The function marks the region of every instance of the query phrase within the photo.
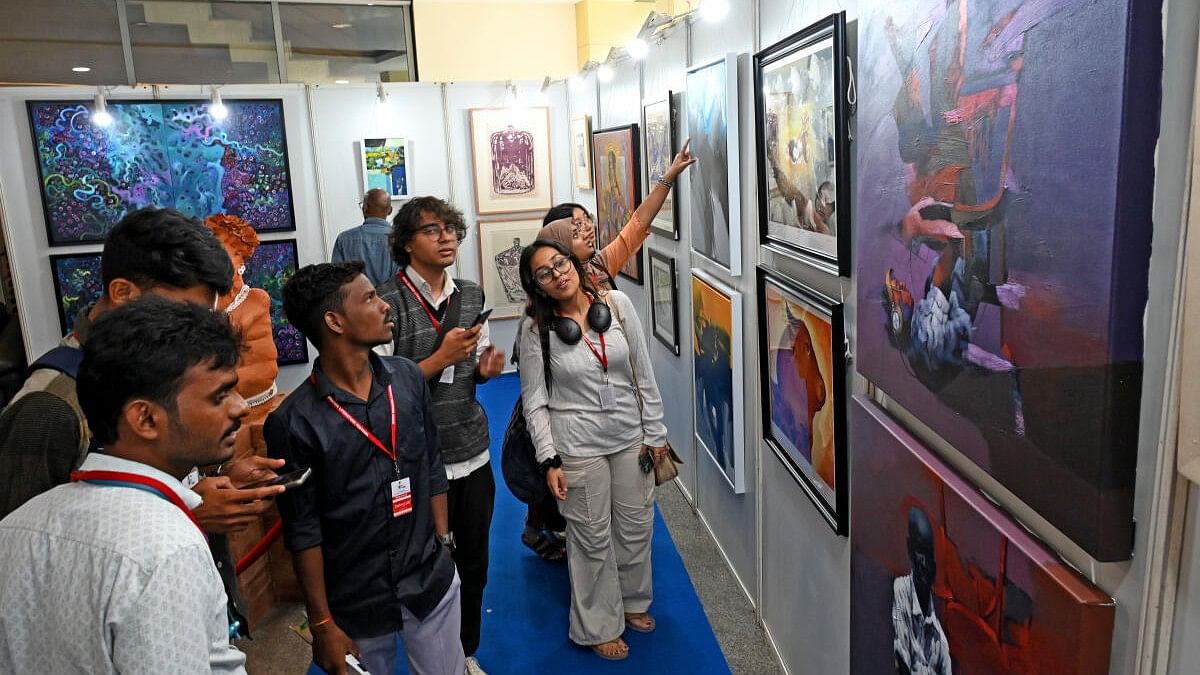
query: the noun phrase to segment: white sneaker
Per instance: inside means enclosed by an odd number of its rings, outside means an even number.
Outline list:
[[[475,656],[466,657],[465,664],[466,662],[465,675],[487,675],[485,671],[481,667]]]

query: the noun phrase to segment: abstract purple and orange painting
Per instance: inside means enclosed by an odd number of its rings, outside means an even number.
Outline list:
[[[859,31],[859,91],[857,123],[857,363],[863,374],[1096,558],[1109,561],[1129,558],[1132,550],[1132,511],[1142,364],[1142,316],[1147,296],[1154,147],[1157,135],[1161,51],[1160,3],[1125,0],[918,0],[878,5],[864,16]]]
[[[851,618],[850,673],[1013,674],[1052,673],[1062,675],[1108,673],[1115,614],[1114,600],[1082,577],[945,464],[867,398],[855,397],[851,409],[851,448],[856,484],[851,503]]]

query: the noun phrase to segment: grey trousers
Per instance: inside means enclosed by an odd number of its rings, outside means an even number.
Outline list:
[[[563,468],[567,483],[567,497],[560,510],[567,521],[568,563],[571,586],[570,639],[579,645],[596,645],[619,638],[625,629],[624,614],[646,612],[652,601],[651,546],[653,518],[654,474],[642,472],[638,465],[638,454],[642,446],[638,445],[602,457],[574,457],[562,454]]]
[[[401,631],[375,637],[354,639],[361,653],[360,663],[373,675],[393,675],[395,668],[397,635],[403,640],[410,672],[414,675],[462,675],[465,670],[465,658],[459,634],[461,617],[460,592],[460,580],[457,571],[451,585],[442,599],[423,622],[405,608],[402,608],[403,627]]]

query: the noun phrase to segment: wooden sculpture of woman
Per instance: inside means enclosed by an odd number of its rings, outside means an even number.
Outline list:
[[[265,290],[248,286],[242,278],[246,263],[261,242],[251,225],[237,216],[216,213],[205,220],[207,226],[217,235],[231,259],[234,271],[231,292],[218,298],[218,308],[229,315],[232,323],[241,331],[244,351],[241,362],[237,370],[239,378],[237,389],[250,407],[249,416],[242,421],[247,428],[260,427],[263,420],[272,407],[271,402],[277,394],[275,379],[278,374],[277,350],[274,342],[270,312],[270,298]],[[236,454],[240,456],[253,445],[252,436],[262,436],[260,430],[256,433],[239,433]]]

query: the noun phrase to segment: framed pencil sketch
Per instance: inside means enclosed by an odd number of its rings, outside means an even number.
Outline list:
[[[690,69],[686,77],[688,133],[691,140],[691,150],[700,161],[688,171],[690,192],[691,248],[699,254],[726,269],[734,276],[741,276],[742,259],[739,156],[738,83],[737,55],[731,53],[715,61]]]
[[[587,114],[575,117],[570,120],[570,135],[572,164],[576,187],[582,189],[592,189],[593,185],[592,172],[593,159],[591,149],[591,118]]]
[[[842,304],[806,286],[799,284],[760,267],[758,273],[758,324],[760,328],[760,379],[764,404],[763,438],[837,534],[846,535],[848,499],[844,309]]]
[[[478,226],[481,284],[489,307],[493,308],[492,319],[516,318],[522,315],[526,302],[526,295],[520,283],[519,265],[522,249],[533,242],[542,226],[541,218],[528,219],[517,219],[480,222]]]
[[[552,205],[551,148],[549,128],[549,109],[545,107],[521,108],[477,108],[469,110],[470,130],[474,175],[476,210],[479,215],[548,210]]]
[[[73,254],[54,254],[50,256],[58,316],[62,333],[66,334],[73,331],[75,320],[80,311],[96,303],[103,296],[104,288],[101,275],[101,252]]]
[[[652,331],[655,337],[675,355],[680,355],[679,338],[678,290],[675,259],[655,249],[649,249]]]
[[[746,489],[744,427],[744,354],[742,330],[742,294],[726,286],[700,269],[691,268],[692,315],[692,339],[696,438],[736,494],[743,494]]]
[[[850,211],[852,196],[850,181],[845,12],[831,15],[754,55],[759,212],[760,216],[760,243],[768,248],[804,261],[826,272],[848,277],[850,273]]]
[[[646,105],[643,109],[644,156],[645,160],[646,194],[651,192],[670,166],[676,151],[675,121],[675,109],[671,92],[669,91],[666,99]],[[674,190],[670,190],[667,195],[659,212],[651,224],[651,229],[662,235],[678,240],[679,236],[678,219],[674,201]]]
[[[597,234],[597,249],[602,249],[616,238],[631,217],[641,200],[639,173],[640,169],[638,125],[632,124],[595,131],[592,137],[593,154],[595,158],[594,170],[597,204],[596,218]],[[643,284],[643,263],[640,249],[620,269],[621,274],[638,284]]]
[[[382,189],[387,191],[392,199],[405,199],[412,196],[411,149],[411,144],[406,138],[368,138],[361,141],[360,152],[363,193],[373,189]]]

